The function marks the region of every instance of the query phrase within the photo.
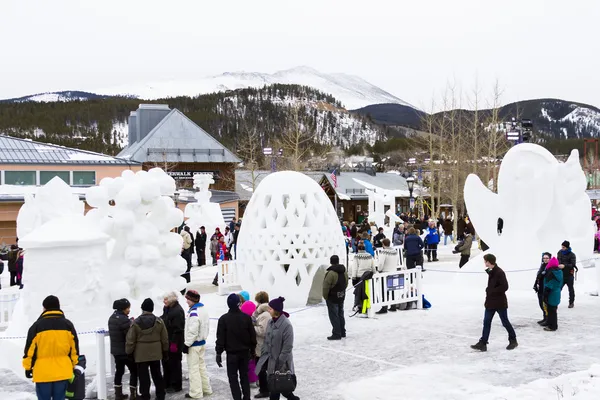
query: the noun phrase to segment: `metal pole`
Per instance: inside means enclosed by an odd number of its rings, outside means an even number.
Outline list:
[[[100,400],[107,400],[107,391],[106,368],[106,363],[105,340],[105,335],[104,330],[100,329],[96,332],[97,352],[97,398]]]
[[[418,265],[416,268],[416,275],[417,273],[416,279],[417,293],[418,297],[417,302],[417,309],[423,309],[423,304],[422,283],[422,268]]]

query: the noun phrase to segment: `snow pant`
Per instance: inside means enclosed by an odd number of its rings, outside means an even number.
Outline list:
[[[191,249],[183,249],[181,253],[181,257],[185,259],[183,260],[186,260],[187,268],[186,272],[190,272],[190,271],[192,267],[192,256]]]
[[[248,375],[249,381],[250,383],[254,383],[258,381],[258,377],[255,371],[256,367],[256,361],[252,357],[249,362],[248,369]]]
[[[150,388],[151,384],[150,379],[150,375],[152,376],[152,380],[154,383],[156,394],[156,400],[165,400],[165,390],[163,378],[161,372],[161,361],[157,360],[155,361],[137,363],[140,393],[139,400],[150,400]]]
[[[38,400],[65,400],[68,381],[64,380],[65,381],[50,382],[40,383],[36,383],[36,392]]]
[[[547,318],[547,310],[544,301],[544,290],[543,285],[539,290],[537,294],[539,305],[543,313],[543,319],[546,320]]]
[[[438,244],[429,244],[425,245],[427,246],[426,254],[428,261],[431,261],[431,259],[436,260],[437,260],[437,250]]]
[[[335,303],[328,300],[326,302],[329,318],[332,325],[332,335],[336,337],[343,337],[346,335],[345,322],[343,303]]]
[[[9,271],[10,275],[10,286],[20,285],[20,283],[18,283],[17,276],[17,272],[15,271]]]
[[[569,304],[574,304],[575,297],[574,284],[574,275],[568,273],[564,275],[564,279],[562,289],[566,285],[568,286],[569,296]]]
[[[459,268],[461,268],[469,261],[470,257],[470,255],[461,255],[460,261],[459,264]]]
[[[131,356],[123,355],[118,356],[113,356],[115,361],[115,369],[114,386],[122,386],[122,379],[125,372],[125,367],[127,367],[129,371],[130,375],[129,386],[137,389],[137,367],[134,360]]]
[[[259,393],[269,393],[268,383],[267,376],[267,371],[266,373],[268,363],[264,363],[264,364],[261,370],[258,375],[259,387]],[[260,359],[260,357],[256,357],[255,360],[255,365],[257,364]]]
[[[547,317],[548,327],[551,329],[555,330],[558,328],[557,323],[557,306],[551,306],[546,304],[547,312]]]
[[[205,250],[197,250],[197,262],[198,266],[202,266],[206,265],[206,257]]]
[[[491,330],[491,324],[494,316],[496,312],[499,314],[502,324],[507,331],[509,340],[513,340],[516,339],[516,334],[508,318],[507,309],[486,309],[484,314],[483,331],[482,336],[480,340],[481,341],[487,344]]]
[[[248,375],[248,368],[250,356],[249,351],[248,352],[232,353],[228,352],[226,361],[228,378],[233,400],[250,400],[250,389]],[[241,391],[240,388],[240,383],[241,385]]]
[[[448,237],[449,237],[452,243],[453,238],[453,235],[451,234],[447,235],[444,235],[444,246],[448,245],[447,244]]]
[[[422,256],[418,255],[409,256],[407,254],[406,259],[406,263],[407,269],[411,269],[416,267],[416,265],[418,265],[421,258],[421,257]]]
[[[355,294],[354,305],[355,307],[360,306],[361,301],[360,300],[360,296],[356,295]],[[352,278],[352,286],[356,288],[360,281],[360,278]]]
[[[193,346],[188,349],[187,362],[188,362],[189,382],[189,395],[193,398],[199,398],[212,393],[210,382],[207,371],[206,363],[204,358],[205,356],[206,346]]]
[[[174,389],[178,391],[182,389],[182,350],[177,352],[170,352],[167,360],[162,359],[162,363],[164,374],[165,388],[170,388]]]

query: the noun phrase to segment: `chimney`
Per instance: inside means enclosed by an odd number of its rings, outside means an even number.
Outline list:
[[[152,129],[154,129],[171,111],[167,104],[140,104],[136,114],[137,114],[136,118],[137,132],[136,141],[140,141],[144,139]]]
[[[128,118],[128,146],[130,146],[134,144],[137,140],[137,115],[135,111],[131,111],[133,112],[130,112],[130,116]]]

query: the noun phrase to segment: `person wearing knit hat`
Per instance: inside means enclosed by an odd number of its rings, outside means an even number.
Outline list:
[[[200,294],[194,290],[188,290],[185,296],[189,307],[185,323],[184,346],[184,350],[187,354],[187,358],[189,375],[189,392],[185,398],[202,398],[212,394],[212,390],[209,379],[205,360],[206,346],[206,342],[209,332],[209,315],[205,307],[200,301]]]
[[[348,285],[348,274],[345,267],[339,263],[339,258],[336,254],[330,257],[331,264],[326,273],[323,282],[323,288],[322,293],[327,305],[329,319],[332,326],[332,335],[328,337],[328,340],[340,340],[346,336],[345,320],[344,315],[344,302],[346,294],[346,290]]]
[[[27,378],[32,379],[36,386],[36,391],[40,399],[51,398],[53,393],[66,393],[68,380],[72,378],[74,369],[79,361],[79,349],[77,333],[71,321],[65,318],[64,314],[60,309],[59,299],[55,295],[50,295],[43,300],[43,313],[33,324],[28,331],[22,363]]]
[[[574,308],[575,292],[574,288],[575,274],[578,270],[576,256],[572,251],[571,246],[569,241],[565,240],[562,244],[560,249],[557,254],[557,258],[559,263],[559,267],[562,269],[563,277],[563,286],[568,285],[569,297],[569,304],[568,308]]]
[[[110,347],[115,363],[114,385],[115,395],[115,400],[123,400],[128,398],[123,392],[122,384],[122,380],[126,366],[130,373],[129,386],[130,398],[135,400],[137,393],[137,367],[133,359],[126,354],[126,336],[130,328],[132,322],[129,318],[131,305],[128,299],[123,298],[113,301],[113,309],[115,310],[108,320],[108,326],[110,341]]]
[[[233,399],[250,399],[250,389],[248,373],[248,366],[251,358],[254,358],[257,342],[255,330],[253,324],[252,318],[244,313],[240,310],[240,299],[237,293],[232,293],[227,297],[228,312],[220,317],[217,325],[216,354],[216,362],[219,367],[222,367],[222,353],[227,351],[227,373],[231,392]]]
[[[559,261],[553,256],[546,267],[546,273],[544,277],[544,300],[547,310],[547,323],[544,329],[546,331],[556,331],[558,327],[557,320],[557,308],[560,303],[561,294],[561,290],[563,286],[563,272],[559,267]]]
[[[126,336],[126,353],[133,356],[137,365],[139,384],[140,398],[149,399],[150,397],[151,376],[155,386],[156,398],[160,400],[165,400],[165,385],[161,370],[161,360],[169,358],[169,341],[168,334],[164,321],[153,314],[154,307],[154,303],[149,297],[142,302],[142,315],[135,319]]]
[[[295,380],[295,371],[292,351],[294,338],[293,328],[289,319],[289,315],[283,311],[285,298],[279,297],[269,302],[269,312],[273,318],[268,323],[267,331],[261,355],[256,367],[256,371],[262,373],[266,372],[267,376],[273,375],[276,371],[285,373],[290,372]],[[289,400],[296,400],[300,399],[291,392],[285,393],[279,393],[272,391],[270,393],[270,399],[280,399],[280,394]]]

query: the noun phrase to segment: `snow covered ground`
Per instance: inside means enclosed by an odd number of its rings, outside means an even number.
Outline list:
[[[442,247],[440,262],[426,264],[424,275],[424,294],[432,304],[432,309],[403,311],[380,316],[374,319],[347,318],[348,339],[338,342],[327,342],[331,329],[325,308],[320,306],[303,310],[290,310],[295,332],[294,354],[299,385],[296,394],[304,400],[482,399],[598,399],[600,395],[600,342],[597,338],[600,327],[600,298],[586,295],[580,282],[576,283],[577,296],[575,309],[567,309],[564,298],[559,308],[559,331],[546,333],[535,323],[541,316],[534,290],[508,290],[509,317],[517,332],[519,347],[513,351],[506,351],[507,335],[496,316],[494,321],[487,354],[473,351],[468,347],[479,339],[481,332],[486,279],[483,269],[457,273],[458,256],[450,254],[450,246]],[[226,371],[217,367],[214,361],[214,339],[217,322],[213,319],[207,355],[208,367],[214,390],[213,400],[230,399]],[[207,267],[194,273],[201,281],[199,289],[206,293],[201,300],[207,305],[212,318],[216,318],[226,311],[225,298],[219,296],[209,287],[215,270]],[[0,399],[29,399],[26,393],[33,393],[33,386],[23,384],[19,376],[3,369],[0,373]],[[521,273],[508,273],[508,280],[527,279],[533,285],[535,271]],[[182,393],[167,399],[184,399]],[[351,297],[346,304],[350,309]]]

